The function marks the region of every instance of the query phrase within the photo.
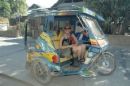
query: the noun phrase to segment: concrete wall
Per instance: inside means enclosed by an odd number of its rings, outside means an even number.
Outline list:
[[[0,36],[3,37],[16,37],[17,33],[16,35],[16,27],[14,26],[10,27],[9,26],[7,31],[0,31]]]
[[[115,46],[128,46],[129,48],[130,44],[130,36],[118,35],[108,35],[108,39],[110,43],[110,45]]]

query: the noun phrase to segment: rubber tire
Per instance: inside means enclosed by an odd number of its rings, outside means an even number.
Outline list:
[[[112,53],[108,52],[105,52],[100,55],[101,56],[105,54],[110,55],[111,60],[113,64],[112,66],[113,66],[112,70],[109,72],[105,72],[98,69],[97,73],[98,71],[98,74],[103,75],[109,75],[113,73],[115,71],[116,67],[116,61]],[[103,57],[99,58],[98,62],[97,60],[97,65],[99,61],[100,63],[100,61],[102,58]],[[109,64],[110,64],[110,63],[109,62]]]
[[[51,80],[51,74],[49,70],[47,65],[39,59],[35,59],[37,60],[33,60],[31,64],[31,70],[32,74],[36,80],[40,83],[46,85],[44,84],[48,84]],[[42,70],[44,70],[47,74],[46,79],[44,80],[39,78],[39,77],[36,73],[37,71],[36,64],[41,64],[42,68]],[[39,61],[40,61],[40,62],[39,63]]]

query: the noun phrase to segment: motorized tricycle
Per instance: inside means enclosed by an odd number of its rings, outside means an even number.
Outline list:
[[[25,39],[27,50],[27,66],[31,71],[33,75],[39,82],[44,84],[48,83],[51,79],[52,76],[57,75],[80,75],[84,77],[91,77],[89,76],[94,74],[93,73],[88,71],[92,70],[95,71],[96,69],[96,73],[98,73],[104,75],[108,75],[112,73],[115,69],[116,65],[115,64],[115,60],[113,54],[107,51],[109,43],[104,34],[101,28],[98,23],[98,21],[102,21],[104,19],[103,18],[94,12],[86,8],[79,9],[61,10],[43,10],[33,11],[29,16],[25,32]],[[84,30],[88,31],[89,41],[86,42],[87,48],[86,47],[86,52],[87,54],[85,56],[86,60],[89,59],[89,62],[85,63],[77,61],[78,62],[78,66],[72,65],[73,59],[74,59],[73,55],[65,56],[61,55],[65,52],[60,52],[62,51],[59,46],[60,40],[62,36],[63,32],[63,29],[66,23],[68,23],[71,25],[73,33],[76,35],[76,32],[77,22],[80,22],[82,26],[83,30]],[[56,28],[59,28],[60,32],[57,36],[57,32]],[[83,43],[85,43],[80,41],[79,40],[79,45]]]

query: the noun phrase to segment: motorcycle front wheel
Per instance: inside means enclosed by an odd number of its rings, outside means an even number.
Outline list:
[[[113,73],[116,68],[116,62],[114,57],[112,53],[108,52],[105,52],[101,54],[99,59],[98,60],[96,65],[97,67],[97,72],[102,75],[108,75],[112,73]]]

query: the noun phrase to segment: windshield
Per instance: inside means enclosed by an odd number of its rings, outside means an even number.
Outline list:
[[[81,17],[86,26],[89,27],[92,32],[96,38],[100,38],[104,37],[104,35],[103,31],[102,31],[100,26],[99,25],[96,20],[90,18],[84,15],[81,16]]]

